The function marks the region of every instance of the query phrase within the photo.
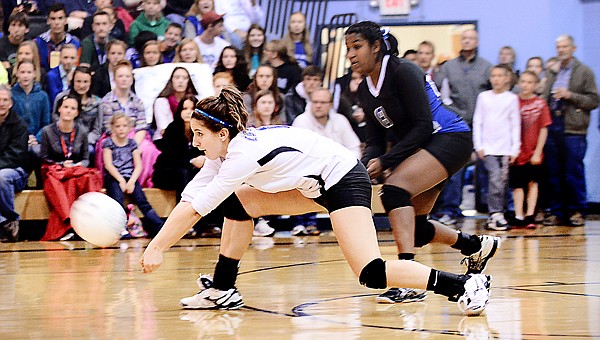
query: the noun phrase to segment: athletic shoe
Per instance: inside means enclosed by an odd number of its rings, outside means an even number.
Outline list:
[[[306,227],[304,231],[304,234],[308,236],[319,236],[321,232],[315,225],[310,225]]]
[[[274,235],[275,233],[275,229],[271,227],[265,219],[261,218],[260,217],[254,227],[253,236],[260,237],[270,237]]]
[[[465,263],[467,267],[467,271],[466,274],[478,274],[484,271],[486,267],[487,263],[495,254],[498,248],[500,248],[501,243],[501,239],[497,237],[485,235],[478,235],[481,242],[481,249],[477,252],[467,257],[465,257],[461,260],[461,264]]]
[[[560,224],[561,222],[557,215],[549,214],[546,217],[545,215],[543,222],[542,222],[544,226],[555,226]]]
[[[3,223],[0,227],[0,242],[17,242],[18,238],[19,228],[19,223],[18,219],[13,221],[8,221]]]
[[[244,306],[242,298],[237,289],[235,287],[225,291],[212,288],[205,289],[191,297],[184,298],[180,300],[181,306],[185,309],[218,309],[223,310],[238,309]]]
[[[493,215],[488,218],[486,225],[486,229],[498,231],[504,231],[508,230],[509,226],[508,222],[507,222],[502,213],[494,213]]]
[[[212,277],[210,274],[199,274],[199,278],[197,280],[197,284],[200,290],[202,290],[207,289],[212,287],[213,278]]]
[[[302,225],[297,225],[292,229],[291,234],[293,236],[300,236],[305,234],[305,232],[306,228]]]
[[[457,303],[460,310],[467,316],[476,316],[481,314],[488,304],[490,296],[491,277],[483,274],[472,274],[464,284],[465,292],[459,297]]]
[[[457,222],[456,218],[446,214],[443,215],[443,216],[436,220],[439,222],[447,226],[454,226]]]
[[[525,216],[524,220],[525,228],[528,229],[535,229],[536,227],[536,221],[534,216],[530,215],[529,216]]]
[[[576,212],[569,218],[569,222],[571,226],[583,226],[585,223],[585,219],[581,213],[577,212]]]
[[[387,291],[383,293],[376,297],[376,301],[379,303],[387,303],[391,304],[396,303],[405,303],[423,301],[427,295],[427,291],[418,289],[406,288],[392,288]]]

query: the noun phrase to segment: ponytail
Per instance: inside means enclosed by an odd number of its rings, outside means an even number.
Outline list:
[[[389,28],[383,28],[374,22],[368,21],[361,21],[350,26],[344,35],[354,34],[359,35],[369,43],[369,45],[374,45],[376,41],[380,41],[380,51],[378,55],[378,60],[380,60],[386,55],[391,55],[396,56],[399,54],[398,47],[398,41],[390,32]]]
[[[197,104],[195,109],[192,114],[192,119],[200,120],[210,131],[217,132],[224,128],[229,130],[232,139],[240,132],[245,131],[248,119],[248,114],[240,92],[233,86],[230,85],[223,88],[218,97],[212,96],[203,99]]]

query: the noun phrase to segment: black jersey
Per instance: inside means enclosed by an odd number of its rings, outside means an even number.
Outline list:
[[[379,157],[385,170],[399,164],[427,142],[433,133],[432,115],[429,104],[429,100],[425,90],[425,77],[423,72],[413,63],[391,56],[384,56],[381,71],[377,84],[373,84],[370,77],[366,77],[364,81],[360,84],[357,93],[362,107],[365,113],[367,124],[367,139],[362,161],[365,165],[371,159]],[[390,151],[386,153],[386,134],[389,129],[398,140]]]

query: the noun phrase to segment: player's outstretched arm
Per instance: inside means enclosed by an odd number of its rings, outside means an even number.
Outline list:
[[[189,230],[201,217],[192,206],[190,202],[179,202],[171,213],[160,231],[152,241],[148,245],[140,260],[143,273],[150,273],[157,269],[161,264],[163,260],[162,253],[172,246],[184,236]]]

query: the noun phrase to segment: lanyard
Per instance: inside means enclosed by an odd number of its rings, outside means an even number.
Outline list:
[[[61,145],[65,158],[68,159],[71,157],[73,149],[75,134],[75,127],[74,127],[70,134],[69,138],[70,142],[69,146],[67,148],[66,142],[62,133],[59,128],[60,137],[61,141]],[[58,126],[58,121],[57,123],[57,128]]]
[[[105,63],[106,61],[106,51],[102,48],[99,45],[94,38],[94,43],[98,60],[101,65]]]

